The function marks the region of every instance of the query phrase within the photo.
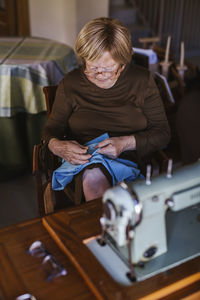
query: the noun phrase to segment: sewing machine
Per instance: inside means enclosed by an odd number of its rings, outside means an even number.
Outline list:
[[[102,236],[98,239],[101,245],[106,244],[107,250],[106,251],[101,247],[104,253],[100,259],[101,262],[107,254],[112,248],[112,253],[106,263],[102,262],[107,269],[113,269],[113,266],[108,266],[108,261],[112,260],[114,265],[118,265],[116,261],[118,256],[122,260],[127,267],[130,279],[135,280],[142,280],[168,269],[200,254],[200,204],[200,167],[200,160],[197,163],[179,168],[172,174],[170,165],[167,174],[158,176],[151,181],[150,175],[150,170],[148,170],[146,180],[128,183],[123,182],[116,186],[107,190],[103,197],[103,202],[104,212],[100,221],[102,226]],[[98,259],[100,251],[92,250]],[[119,274],[119,267],[117,271]]]

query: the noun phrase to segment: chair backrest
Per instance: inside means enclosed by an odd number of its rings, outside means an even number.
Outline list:
[[[57,85],[53,85],[51,86],[47,86],[43,87],[43,90],[45,97],[47,112],[47,118],[49,118],[51,112],[55,97],[57,88]]]

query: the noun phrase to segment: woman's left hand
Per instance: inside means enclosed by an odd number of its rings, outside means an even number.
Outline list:
[[[114,137],[107,139],[97,144],[96,148],[100,148],[98,151],[98,153],[102,154],[110,158],[115,159],[124,151],[129,150],[135,150],[136,148],[136,142],[134,136],[132,135],[133,136],[128,136]]]

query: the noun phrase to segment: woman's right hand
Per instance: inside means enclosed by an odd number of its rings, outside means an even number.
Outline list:
[[[65,141],[67,140],[59,140],[56,138],[52,138],[49,142],[48,146],[51,152],[56,155],[62,158],[72,164],[83,164],[88,162],[92,155],[88,154],[87,155],[88,147],[86,146],[80,145],[79,143],[73,140]]]

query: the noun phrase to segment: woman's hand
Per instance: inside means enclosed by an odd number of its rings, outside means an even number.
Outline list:
[[[114,137],[107,139],[97,144],[96,148],[100,148],[98,151],[98,153],[102,154],[110,158],[115,159],[124,151],[129,150],[135,150],[136,148],[136,141],[134,136],[132,135],[133,136],[128,136]]]
[[[51,152],[67,161],[72,164],[83,164],[89,162],[89,159],[91,158],[91,154],[87,154],[88,147],[86,146],[81,145],[77,142],[73,140],[68,141],[64,140],[59,140],[55,138],[51,138],[53,139],[50,139],[48,146]]]

